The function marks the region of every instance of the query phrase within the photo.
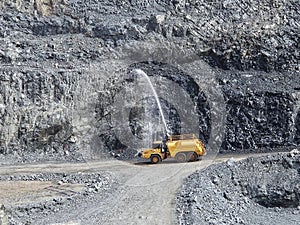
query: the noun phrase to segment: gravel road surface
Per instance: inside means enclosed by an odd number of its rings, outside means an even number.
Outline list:
[[[83,163],[65,163],[35,164],[0,167],[0,187],[2,191],[10,183],[12,188],[9,195],[0,195],[10,219],[11,224],[66,224],[70,223],[79,224],[176,224],[176,194],[179,190],[184,178],[193,172],[207,167],[212,164],[225,161],[231,158],[238,160],[245,158],[250,155],[222,155],[215,158],[206,157],[202,160],[190,163],[177,163],[171,160],[155,165],[144,162],[130,163],[116,160],[100,161],[94,161]]]

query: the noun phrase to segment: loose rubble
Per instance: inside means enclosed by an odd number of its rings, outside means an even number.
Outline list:
[[[75,210],[79,207],[92,201],[93,200],[100,199],[117,187],[117,181],[111,172],[99,172],[97,173],[78,173],[74,174],[56,173],[49,173],[45,174],[43,173],[27,175],[3,176],[0,177],[0,181],[52,181],[60,185],[66,183],[79,184],[83,184],[85,188],[80,192],[67,195],[64,197],[57,197],[50,200],[27,204],[13,205],[8,206],[5,210],[6,213],[1,220],[5,220],[5,216],[8,217],[9,224],[14,225],[27,224],[31,224],[40,219],[46,216],[49,218],[54,217],[58,212],[62,212],[70,210]]]
[[[6,210],[3,204],[0,204],[0,224],[3,225],[8,225],[8,217],[6,211]]]
[[[257,158],[250,158],[237,162],[230,160],[224,163],[211,166],[204,170],[198,171],[186,178],[180,192],[177,197],[177,217],[180,224],[281,224],[285,224],[288,220],[290,224],[299,224],[300,220],[300,200],[299,196],[300,190],[300,178],[299,174],[300,164],[300,155],[298,151],[287,153],[280,153]]]

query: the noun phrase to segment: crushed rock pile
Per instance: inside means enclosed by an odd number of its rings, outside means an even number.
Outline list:
[[[291,224],[300,224],[300,154],[298,150],[288,153],[282,153],[274,154],[257,158],[250,158],[237,162],[230,159],[224,163],[213,165],[204,170],[198,171],[186,178],[180,192],[177,197],[177,217],[180,224],[264,224],[268,225],[275,224],[281,225],[286,224],[287,220]]]

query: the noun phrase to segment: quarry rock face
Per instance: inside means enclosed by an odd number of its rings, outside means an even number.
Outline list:
[[[255,75],[247,71],[248,72],[236,73],[233,72],[221,74],[218,79],[223,88],[224,94],[227,104],[228,115],[227,117],[225,141],[223,143],[224,151],[238,149],[249,151],[249,149],[257,149],[266,147],[271,148],[283,146],[289,146],[297,144],[299,138],[298,123],[298,113],[299,95],[298,91],[299,85],[298,73],[293,73],[283,74],[265,73],[261,72],[259,75]]]
[[[128,153],[124,158],[132,157],[136,151],[118,140],[110,116],[114,110],[114,96],[122,89],[127,90],[133,81],[127,80],[124,84],[118,83],[122,77],[126,77],[130,68],[141,67],[148,61],[147,69],[151,76],[169,80],[178,84],[181,89],[187,92],[195,107],[193,114],[198,118],[199,131],[198,136],[207,144],[214,129],[212,109],[218,102],[210,102],[206,93],[197,80],[203,70],[207,72],[222,91],[222,101],[226,106],[222,151],[273,151],[274,147],[291,146],[299,144],[300,137],[299,118],[299,22],[298,18],[299,2],[295,0],[283,1],[253,1],[245,0],[237,2],[227,1],[117,1],[73,1],[55,0],[15,1],[5,0],[0,3],[0,148],[1,159],[11,156],[13,161],[56,159],[79,160],[98,156],[105,152],[128,148]],[[164,112],[174,121],[168,121],[175,132],[180,132],[178,107],[173,106],[166,101],[172,96],[162,87],[165,92]],[[133,110],[130,118],[131,128],[137,137],[142,134],[138,111]],[[194,61],[201,61],[202,65],[191,73],[188,69],[182,69],[187,62]],[[148,103],[148,109],[153,111],[153,123],[158,118],[156,103],[150,99]],[[186,57],[185,52],[192,52],[193,59]],[[185,109],[186,114],[193,110]],[[146,44],[155,43],[154,47]],[[186,78],[179,74],[187,74]],[[179,51],[173,51],[174,46]]]

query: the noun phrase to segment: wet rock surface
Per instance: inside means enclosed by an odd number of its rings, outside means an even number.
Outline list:
[[[205,144],[208,141],[210,133],[210,117],[209,113],[210,109],[205,93],[201,90],[200,91],[198,85],[191,76],[183,71],[167,63],[155,62],[142,62],[133,64],[129,67],[125,78],[116,77],[117,83],[107,83],[104,88],[107,92],[103,92],[99,99],[100,104],[97,107],[97,116],[102,120],[102,125],[107,123],[109,127],[114,127],[110,117],[104,114],[117,110],[113,104],[113,99],[110,99],[110,96],[116,96],[124,87],[124,86],[137,85],[137,77],[131,78],[133,76],[132,71],[137,68],[141,69],[151,78],[165,78],[172,81],[185,91],[186,91],[190,99],[194,99],[195,112],[193,109],[186,109],[188,117],[195,113],[197,116],[198,121],[192,121],[199,124],[199,137]],[[149,138],[149,130],[143,130],[149,121],[154,124],[152,130],[156,130],[160,136],[155,139],[160,140],[163,136],[163,132],[158,129],[161,125],[161,116],[159,113],[158,107],[154,97],[147,97],[144,101],[138,102],[138,106],[134,108],[131,105],[123,107],[132,107],[129,117],[129,122],[132,133],[139,138],[141,142],[145,139]],[[167,125],[172,134],[188,133],[189,131],[183,127],[181,127],[181,119],[177,109],[171,102],[175,95],[173,91],[161,86],[156,86],[159,91],[164,93],[160,98],[160,102],[162,106],[163,113],[167,121]],[[117,149],[121,149],[122,152],[121,157],[131,158],[136,152],[126,148],[116,137],[114,137],[111,130],[108,130],[100,135],[107,147],[118,154]]]
[[[299,173],[300,164],[299,163],[300,155],[298,150],[290,153],[273,154],[273,155],[256,158],[250,158],[238,162],[229,159],[226,163],[211,166],[206,169],[196,172],[188,177],[185,181],[177,198],[177,210],[178,220],[180,224],[284,224],[288,221],[292,224],[299,224],[300,220],[300,211],[299,184],[300,180]]]

